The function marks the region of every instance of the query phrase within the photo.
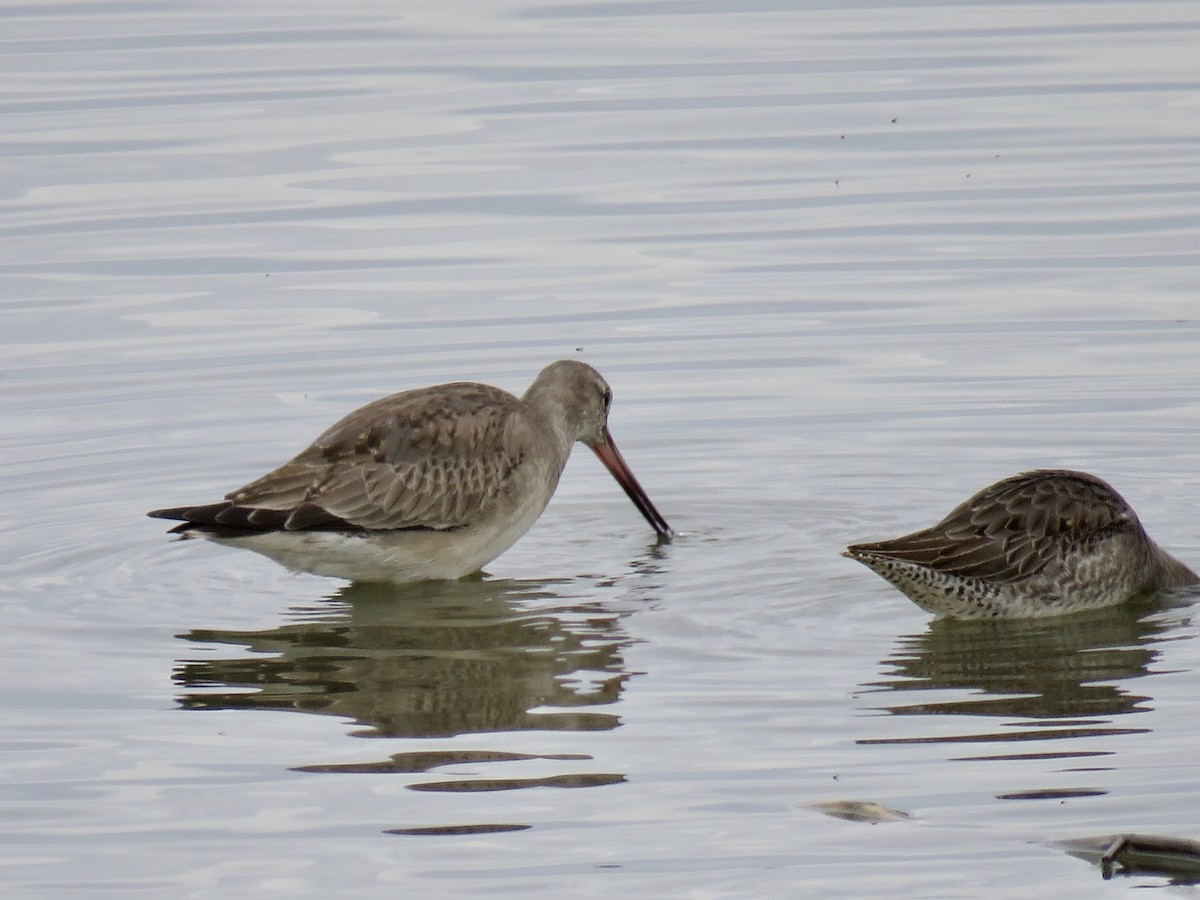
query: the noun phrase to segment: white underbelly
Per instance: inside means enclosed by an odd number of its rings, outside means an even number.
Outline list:
[[[239,537],[204,536],[224,545],[251,550],[293,570],[363,582],[407,583],[426,580],[452,580],[474,574],[513,545],[532,525],[544,509],[546,501],[538,495],[516,506],[509,515],[449,530],[418,529],[375,532],[294,531],[274,531]]]

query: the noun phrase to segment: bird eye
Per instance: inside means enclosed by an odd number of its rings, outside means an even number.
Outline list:
[[[611,405],[613,397],[611,389],[605,389],[603,396],[603,403],[605,411],[607,412]]]

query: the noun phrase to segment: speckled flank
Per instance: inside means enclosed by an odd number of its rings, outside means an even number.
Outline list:
[[[294,569],[355,580],[403,582],[469,576],[510,547],[537,520],[553,494],[575,441],[591,447],[661,538],[672,533],[616,449],[606,427],[612,392],[600,374],[584,363],[567,359],[546,366],[521,398],[487,385],[462,382],[403,392],[373,402],[345,416],[292,460],[214,503],[157,510],[149,516],[183,521],[173,531],[253,550]]]
[[[1117,604],[1146,592],[1198,583],[1200,577],[1151,541],[1129,505],[1106,482],[1085,473],[1062,470],[1042,470],[1015,476],[988,487],[954,509],[938,525],[892,540],[850,546],[843,554],[866,565],[930,613],[961,618],[1040,617]]]

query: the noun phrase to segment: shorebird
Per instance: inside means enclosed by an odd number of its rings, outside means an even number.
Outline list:
[[[292,460],[214,503],[155,510],[148,516],[183,521],[171,531],[186,537],[199,535],[222,544],[254,550],[294,570],[367,582],[407,582],[456,579],[476,573],[517,541],[543,512],[556,488],[575,441],[584,443],[598,456],[662,540],[673,534],[614,445],[606,425],[613,392],[597,370],[581,362],[563,359],[544,367],[521,398],[489,385],[460,382],[401,392],[375,401],[343,417]]]
[[[1110,485],[1093,475],[1065,470],[1038,470],[1010,477],[987,487],[955,508],[937,525],[891,540],[849,546],[843,555],[862,563],[899,589],[923,609],[938,615],[962,618],[1029,618],[1055,615],[1118,604],[1137,595],[1163,589],[1196,584],[1200,579],[1192,570],[1163,550],[1149,537],[1132,509]]]

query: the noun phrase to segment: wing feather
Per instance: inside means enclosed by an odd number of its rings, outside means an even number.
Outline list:
[[[163,518],[182,518],[188,523],[251,531],[273,529],[300,530],[318,528],[378,530],[419,528],[448,529],[463,526],[488,510],[511,485],[512,475],[525,461],[524,445],[509,424],[519,402],[515,396],[494,387],[464,382],[405,392],[373,402],[341,419],[292,460],[228,495],[223,503],[156,511]]]
[[[979,492],[951,511],[942,521],[927,529],[887,541],[855,545],[850,551],[912,562],[949,574],[1011,583],[1032,576],[1061,558],[1069,549],[1087,544],[1102,534],[1141,528],[1134,513],[1116,491],[1095,476],[1063,470],[1040,470],[1008,478]]]

